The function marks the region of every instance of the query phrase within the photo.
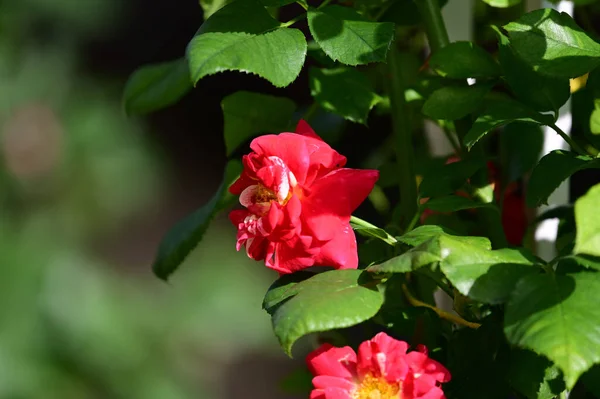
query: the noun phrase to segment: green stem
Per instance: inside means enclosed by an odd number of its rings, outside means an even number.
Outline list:
[[[400,55],[398,50],[394,45],[389,52],[388,64],[391,81],[391,86],[390,97],[392,118],[393,132],[395,139],[395,148],[398,165],[398,170],[400,193],[400,218],[399,225],[404,228],[409,224],[411,219],[418,212],[417,195],[417,189],[415,176],[414,159],[414,152],[412,140],[412,129],[410,121],[410,114],[405,99],[405,87],[404,76],[402,76],[400,65]]]
[[[433,53],[446,46],[450,43],[448,33],[442,15],[440,6],[438,0],[415,0],[423,22],[432,53]],[[482,208],[478,212],[482,220],[482,222],[487,228],[489,237],[495,248],[507,247],[507,242],[502,225],[501,214],[498,210]],[[473,197],[484,203],[494,203],[493,190],[490,190],[490,185],[487,170],[483,168],[471,178],[472,191]],[[471,122],[468,117],[455,122],[456,131],[460,142],[471,127]],[[475,157],[483,157],[483,150],[480,146],[469,154]]]
[[[553,125],[548,125],[567,142],[573,150],[577,152],[581,155],[590,155],[595,156],[591,154],[589,154],[584,150],[569,136],[561,129],[555,124],[551,124]]]
[[[306,18],[307,14],[305,13],[303,13],[286,22],[283,22],[278,26],[283,27],[288,27]]]
[[[332,0],[324,0],[326,1],[322,1],[324,2],[320,4],[317,8],[319,9],[324,7],[329,4]]]
[[[308,10],[308,5],[306,1],[307,0],[297,0],[296,3],[306,10]]]
[[[414,0],[417,6],[424,24],[431,51],[435,52],[449,44],[449,36],[441,13],[441,9],[438,0]]]
[[[315,101],[309,106],[303,116],[303,118],[306,122],[310,122],[310,121],[314,116],[315,115],[319,108],[319,104]]]

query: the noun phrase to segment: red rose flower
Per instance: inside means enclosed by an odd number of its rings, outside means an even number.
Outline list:
[[[425,346],[420,346],[418,351],[407,352],[408,344],[390,337],[384,333],[379,333],[371,340],[363,342],[359,347],[358,355],[349,347],[338,348],[325,344],[307,356],[307,364],[314,377],[312,381],[315,388],[310,395],[310,399],[441,399],[445,397],[440,385],[450,380],[450,374],[444,366],[428,357]]]
[[[358,261],[355,235],[349,224],[351,214],[367,197],[378,178],[378,171],[343,168],[347,160],[318,137],[306,122],[300,120],[295,133],[282,133],[278,135],[265,135],[252,140],[250,147],[253,151],[242,158],[244,169],[240,177],[230,188],[230,192],[240,196],[240,202],[246,209],[232,211],[229,218],[238,229],[237,240],[237,251],[245,246],[249,258],[265,261],[266,266],[283,274],[289,273],[312,266],[331,266],[337,269],[357,268]]]

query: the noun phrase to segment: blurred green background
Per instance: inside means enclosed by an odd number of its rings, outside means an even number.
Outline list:
[[[219,99],[239,81],[212,81],[198,94],[193,94],[176,107],[146,118],[126,118],[121,108],[121,92],[126,78],[138,65],[178,57],[203,19],[197,1],[51,0],[0,0],[0,303],[0,399],[105,398],[156,399],[203,398],[287,398],[276,383],[300,365],[290,361],[280,352],[261,303],[265,290],[277,276],[234,250],[235,232],[225,216],[215,221],[197,250],[167,284],[153,277],[149,268],[162,235],[172,223],[205,202],[217,187],[225,160],[221,135]]]

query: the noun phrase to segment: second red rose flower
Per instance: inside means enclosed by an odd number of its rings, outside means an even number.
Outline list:
[[[230,192],[240,196],[240,203],[246,208],[230,212],[230,219],[238,229],[237,250],[245,246],[248,256],[253,259],[265,261],[266,266],[283,274],[291,273],[311,266],[331,266],[337,269],[349,269],[358,267],[356,239],[349,223],[351,214],[368,196],[379,176],[378,171],[343,168],[347,160],[318,137],[306,122],[300,121],[295,133],[282,133],[278,135],[264,135],[253,140],[250,146],[252,152],[242,158],[244,169],[240,177],[230,188]]]

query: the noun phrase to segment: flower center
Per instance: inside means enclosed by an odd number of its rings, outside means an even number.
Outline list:
[[[353,399],[396,399],[401,398],[401,391],[399,383],[390,383],[382,377],[375,377],[370,374],[365,376],[361,383],[355,391],[353,395]]]
[[[254,201],[258,203],[265,203],[269,202],[273,200],[277,201],[277,197],[275,193],[259,183],[255,194]]]

